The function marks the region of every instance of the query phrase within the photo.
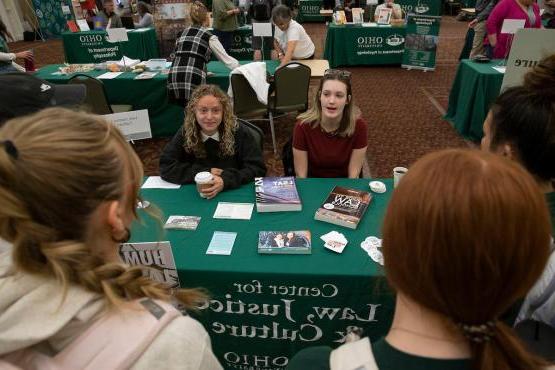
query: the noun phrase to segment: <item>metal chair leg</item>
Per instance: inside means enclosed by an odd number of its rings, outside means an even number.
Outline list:
[[[269,113],[269,117],[271,132],[274,155],[277,155],[277,148],[275,135],[275,131],[273,119],[273,114],[270,110]]]

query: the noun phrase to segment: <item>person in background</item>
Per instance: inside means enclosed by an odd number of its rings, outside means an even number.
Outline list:
[[[210,172],[213,176],[213,182],[211,187],[202,189],[203,194],[208,198],[212,198],[222,191],[236,188],[242,185],[253,181],[255,177],[265,176],[266,170],[260,146],[253,145],[255,139],[247,128],[237,122],[234,116],[230,99],[221,89],[214,85],[201,85],[194,91],[187,107],[184,124],[164,149],[160,159],[160,175],[164,180],[178,184],[189,184],[194,182],[194,178],[197,173],[205,171]]]
[[[249,13],[253,24],[254,23],[271,23],[272,11],[275,5],[273,0],[253,0],[249,8]],[[262,60],[263,46],[266,48],[271,48],[273,45],[273,37],[256,37],[252,36],[252,45],[254,52],[253,60],[258,61]]]
[[[0,73],[17,72],[25,72],[25,69],[14,61],[18,58],[27,59],[33,58],[33,53],[28,50],[15,53],[10,53],[10,51],[7,43],[9,39],[10,40],[14,41],[12,36],[7,29],[7,28],[3,21],[0,18]]]
[[[507,19],[518,19],[525,20],[524,28],[541,28],[541,19],[538,5],[532,0],[500,0],[491,12],[486,22],[486,27],[489,43],[493,49],[493,58],[498,59],[503,59],[507,58],[511,47],[510,43],[512,39],[509,34],[501,33],[503,22]]]
[[[403,12],[399,4],[394,3],[394,0],[385,0],[385,2],[377,6],[375,10],[374,16],[374,20],[377,22],[379,15],[381,9],[388,8],[392,9],[391,18],[391,20],[396,20],[403,19]]]
[[[135,23],[135,28],[143,28],[152,27],[153,25],[153,17],[150,11],[150,6],[145,3],[146,2],[140,1],[137,4],[137,9],[140,17],[140,21],[137,23]]]
[[[280,61],[280,67],[288,63],[293,59],[301,60],[302,59],[310,59],[314,57],[315,46],[311,39],[303,27],[299,23],[292,19],[292,14],[291,9],[284,5],[277,5],[272,12],[272,21],[276,27],[274,37],[274,49],[277,54]]]
[[[396,294],[396,305],[392,324],[386,336],[372,343],[367,338],[343,345],[333,353],[329,347],[315,347],[299,352],[289,363],[288,370],[307,369],[330,369],[330,361],[346,369],[365,369],[396,370],[401,369],[482,370],[546,370],[547,363],[529,352],[500,317],[511,305],[525,294],[540,275],[546,263],[549,251],[549,217],[545,201],[533,178],[518,164],[496,155],[477,150],[450,149],[426,155],[417,161],[399,183],[388,205],[382,229],[385,277]]]
[[[136,206],[143,177],[142,163],[120,131],[100,116],[75,112],[59,108],[50,108],[35,114],[7,121],[0,131],[0,237],[12,244],[0,257],[0,361],[12,363],[20,368],[56,368],[73,369],[90,367],[88,361],[104,360],[104,366],[95,368],[164,369],[223,369],[212,352],[209,335],[200,323],[186,315],[182,315],[170,305],[171,301],[180,302],[189,309],[195,309],[207,299],[200,289],[174,289],[145,277],[141,267],[124,265],[118,256],[119,246],[130,238],[131,223],[137,218]],[[175,316],[153,336],[148,331],[135,333],[144,344],[110,343],[110,338],[125,336],[137,316],[156,322],[170,312]],[[100,347],[83,348],[82,341],[99,336],[105,347],[120,346],[125,355],[116,362],[113,349]],[[38,367],[21,361],[30,358]],[[106,327],[106,318],[117,325]],[[44,366],[47,361],[55,362],[57,366]],[[64,365],[68,360],[73,366]]]
[[[228,55],[217,37],[211,34],[205,27],[208,23],[208,11],[204,4],[199,1],[195,1],[191,6],[191,12],[190,16],[192,25],[184,30],[180,37],[176,40],[176,44],[173,55],[173,61],[169,71],[167,88],[169,93],[169,98],[172,103],[185,107],[194,89],[198,86],[206,82],[206,65],[210,60],[212,52],[231,70],[239,66],[239,62],[234,58]]]
[[[104,29],[111,28],[123,28],[122,22],[120,18],[114,11],[114,0],[103,0],[103,10],[99,12],[97,16],[102,19],[102,26]]]
[[[533,176],[539,188],[544,194],[551,216],[551,235],[555,237],[555,190],[553,184],[555,177],[555,100],[555,54],[542,60],[529,72],[525,75],[523,85],[507,89],[495,100],[484,124],[484,135],[481,145],[483,150],[490,151],[519,163]],[[541,278],[530,292],[522,305],[516,323],[531,318],[555,328],[555,246],[553,246],[549,263]]]
[[[360,110],[355,106],[352,94],[351,77],[351,72],[333,69],[326,71],[321,80],[311,108],[306,112],[300,115],[294,129],[293,138],[293,157],[296,176],[300,178],[312,177],[353,178],[358,178],[361,173],[367,147],[367,124],[360,116]]]
[[[233,34],[238,28],[238,24],[237,15],[241,12],[240,8],[236,7],[232,0],[214,0],[212,4],[213,30],[214,34],[218,37],[226,52],[229,53],[233,39]]]
[[[485,55],[484,42],[486,35],[486,21],[489,15],[497,3],[498,0],[478,0],[475,6],[476,18],[470,22],[469,21],[468,27],[474,29],[474,36],[472,44],[472,48],[470,54],[471,59],[478,55]]]

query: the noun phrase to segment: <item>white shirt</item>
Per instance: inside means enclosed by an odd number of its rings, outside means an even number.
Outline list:
[[[212,35],[209,40],[209,44],[210,48],[219,60],[223,62],[225,66],[231,70],[235,69],[240,65],[238,61],[227,53],[219,40],[216,35]]]
[[[219,142],[219,132],[214,133],[216,134],[210,135],[208,135],[204,134],[201,130],[201,137],[203,142],[204,142],[210,138],[214,140]]]
[[[290,20],[289,26],[285,32],[281,31],[278,27],[275,27],[275,33],[274,37],[278,42],[280,46],[285,52],[287,48],[287,43],[290,41],[298,41],[295,48],[292,59],[305,59],[310,57],[314,54],[315,46],[303,27],[299,23],[294,20]]]

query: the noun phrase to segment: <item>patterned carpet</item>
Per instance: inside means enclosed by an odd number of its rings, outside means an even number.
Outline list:
[[[454,17],[442,16],[436,68],[435,72],[424,72],[416,70],[405,70],[397,66],[352,67],[347,69],[353,73],[353,93],[355,102],[360,108],[369,125],[366,177],[390,177],[394,166],[407,166],[426,153],[445,148],[469,146],[442,117],[447,108],[449,91],[453,81],[458,63],[458,56],[462,47],[466,30],[466,23],[456,21]],[[61,40],[50,40],[46,42],[19,42],[10,44],[11,51],[17,51],[34,48],[37,66],[64,62],[63,49]],[[169,138],[140,141],[134,145],[145,166],[146,175],[157,175],[159,154]],[[265,132],[264,156],[269,170],[267,175],[281,175],[283,171],[280,158],[273,155],[269,125],[266,121],[257,123]],[[321,23],[303,24],[316,45],[316,58],[322,58],[325,41],[325,25]],[[295,119],[294,114],[276,119],[276,134],[280,149],[290,136]]]

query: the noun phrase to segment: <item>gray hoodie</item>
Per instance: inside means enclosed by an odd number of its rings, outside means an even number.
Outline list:
[[[54,355],[62,350],[104,313],[105,303],[103,297],[76,286],[70,286],[62,305],[62,288],[55,280],[23,273],[15,273],[11,263],[11,252],[0,253],[0,356],[14,351],[32,346],[37,350],[48,355]],[[132,369],[221,369],[221,366],[212,352],[209,336],[200,323],[186,315],[175,319],[162,330],[132,367]]]

